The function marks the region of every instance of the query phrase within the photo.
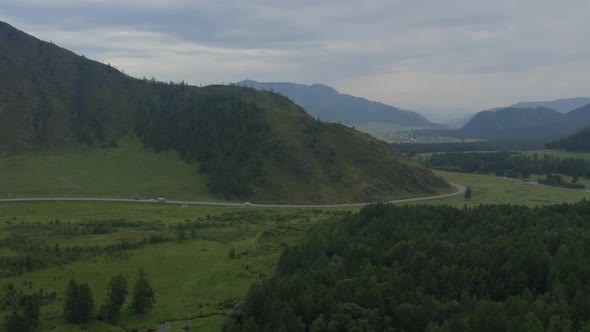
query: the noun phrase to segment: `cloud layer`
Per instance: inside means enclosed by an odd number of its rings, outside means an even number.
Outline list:
[[[550,0],[491,1],[455,0],[443,1],[431,0],[309,1],[282,1],[244,0],[240,1],[136,0],[123,1],[105,0],[4,0],[0,19],[42,39],[48,40],[91,58],[110,63],[132,75],[200,84],[233,82],[248,78],[263,81],[319,82],[334,86],[341,91],[407,108],[430,107],[479,110],[520,101],[589,95],[590,44],[584,38],[590,34],[590,22],[587,18],[590,2],[586,0],[571,0],[566,3]]]

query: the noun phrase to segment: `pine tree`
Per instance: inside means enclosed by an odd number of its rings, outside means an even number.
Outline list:
[[[467,186],[464,194],[465,200],[470,200],[472,196],[472,190],[470,186]]]
[[[85,283],[79,285],[78,290],[78,322],[87,322],[91,320],[93,316],[94,304],[93,298],[90,287]]]
[[[35,329],[26,321],[25,317],[18,312],[19,311],[15,311],[11,314],[5,317],[5,331],[10,332],[31,332]]]
[[[260,328],[252,317],[250,317],[245,323],[242,329],[243,332],[255,332],[260,331]]]
[[[23,315],[26,321],[32,328],[36,328],[39,324],[40,312],[41,299],[39,295],[35,294],[33,295],[25,295],[21,300],[22,305],[23,309]]]
[[[93,297],[89,286],[85,283],[79,285],[75,280],[71,279],[65,294],[64,317],[67,322],[74,323],[81,323],[90,321],[93,315],[94,305]]]
[[[71,279],[69,283],[68,287],[65,294],[64,315],[65,320],[71,323],[75,323],[79,321],[78,312],[78,285],[75,280]]]
[[[107,289],[107,293],[106,302],[102,310],[106,320],[112,323],[116,322],[119,313],[125,301],[128,294],[128,288],[127,283],[124,277],[119,274],[119,275],[112,277],[108,285]]]
[[[147,278],[147,275],[143,269],[140,269],[138,278],[134,287],[132,294],[132,298],[131,309],[137,314],[142,314],[151,309],[155,302],[155,294]]]

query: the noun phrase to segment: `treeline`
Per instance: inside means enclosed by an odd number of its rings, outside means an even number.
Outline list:
[[[590,152],[590,127],[589,127],[573,135],[563,139],[551,142],[546,144],[546,148],[551,149],[561,149],[569,151]]]
[[[95,318],[95,304],[93,295],[91,289],[87,283],[79,283],[75,280],[71,279],[66,289],[63,310],[63,317],[67,322],[77,324],[85,324]],[[104,293],[106,294],[104,301],[100,308],[96,317],[100,320],[104,320],[112,324],[117,323],[121,311],[129,293],[126,279],[120,274],[112,277],[105,289]],[[136,314],[143,314],[152,309],[156,301],[155,293],[150,283],[144,270],[140,268],[131,296],[129,307]]]
[[[418,159],[428,166],[432,168],[443,170],[471,173],[493,173],[499,176],[517,177],[528,178],[532,174],[543,174],[554,173],[571,176],[575,178],[580,177],[590,178],[590,161],[579,158],[568,158],[562,159],[545,154],[540,156],[536,153],[530,156],[518,153],[510,152],[470,153],[439,153],[426,157],[419,157]]]
[[[140,114],[137,121],[136,130],[145,145],[158,151],[170,149],[177,151],[183,159],[192,162],[200,162],[201,170],[209,175],[209,187],[213,193],[221,195],[227,198],[250,194],[250,186],[254,180],[262,181],[265,175],[261,155],[263,145],[271,128],[262,120],[262,111],[254,103],[245,101],[235,94],[218,91],[199,92],[193,89],[186,89],[173,86],[159,85],[159,97],[141,101]]]
[[[280,258],[275,276],[251,287],[247,296],[226,319],[223,330],[230,331],[590,331],[590,258],[587,254],[590,236],[590,203],[584,202],[535,208],[505,205],[489,205],[460,209],[444,206],[414,206],[372,205],[337,222],[322,223],[300,244],[286,249]]]
[[[407,155],[412,156],[423,153],[457,152],[491,151],[529,151],[543,149],[543,144],[538,142],[514,141],[480,141],[478,142],[460,142],[438,143],[397,143],[392,145],[401,152]]]

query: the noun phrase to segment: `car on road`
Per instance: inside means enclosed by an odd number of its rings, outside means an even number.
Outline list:
[[[166,202],[166,199],[165,198],[161,198],[161,197],[157,199],[158,202],[162,202],[160,203]]]

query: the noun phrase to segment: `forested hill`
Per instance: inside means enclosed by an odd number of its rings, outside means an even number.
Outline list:
[[[538,107],[540,108],[507,108],[494,111],[484,111],[479,113],[466,124],[463,126],[462,131],[467,134],[477,134],[487,136],[496,134],[500,132],[504,132],[511,131],[517,128],[521,128],[529,126],[538,126],[556,122],[561,117],[560,113],[552,109]]]
[[[221,198],[253,200],[259,202],[317,203],[379,200],[394,197],[431,194],[448,189],[448,185],[439,177],[400,154],[386,144],[345,126],[319,122],[286,98],[276,94],[243,87],[217,86],[199,88],[186,85],[134,79],[109,66],[76,55],[51,43],[44,42],[0,22],[0,155],[14,154],[39,148],[57,149],[84,143],[99,148],[116,145],[117,139],[125,135],[138,136],[147,147],[156,151],[175,150],[186,160],[192,162],[208,175],[210,190]]]
[[[451,207],[374,205],[363,208],[360,213],[322,224],[298,245],[286,248],[279,260],[276,275],[251,288],[246,298],[227,318],[223,331],[450,331],[587,331],[590,327],[590,287],[588,247],[590,203],[584,201],[573,205],[565,204],[537,208],[503,205],[483,205],[473,208],[456,209]]]
[[[373,122],[381,122],[392,123],[409,126],[415,126],[439,128],[443,126],[431,123],[418,113],[399,109],[392,106],[358,97],[340,93],[333,88],[322,84],[307,85],[284,82],[258,82],[249,80],[237,83],[242,86],[252,87],[260,90],[273,91],[286,96],[302,107],[314,117],[319,117],[322,121],[335,122],[342,122],[348,124],[353,124]]]
[[[480,112],[461,129],[432,131],[427,134],[433,134],[464,138],[480,138],[496,140],[503,139],[537,141],[545,142],[566,137],[590,125],[590,104],[564,114],[551,109],[542,107],[534,108],[508,108]]]
[[[570,151],[585,152],[590,152],[590,126],[570,136],[563,139],[551,142],[546,144],[546,147],[550,149],[561,149]]]

